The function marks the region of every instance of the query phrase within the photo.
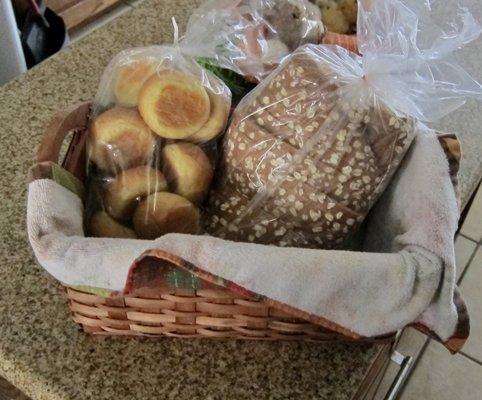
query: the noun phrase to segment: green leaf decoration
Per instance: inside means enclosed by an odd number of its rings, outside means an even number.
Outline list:
[[[74,175],[57,164],[52,164],[52,178],[54,181],[70,191],[78,196],[82,199],[84,194],[84,186],[82,182],[76,177]]]
[[[200,283],[199,278],[192,274],[184,271],[177,270],[175,271],[170,271],[167,275],[167,281],[171,287],[176,288],[188,289],[192,289],[196,290],[200,287]]]
[[[203,68],[211,72],[225,83],[231,91],[233,98],[233,103],[237,104],[241,98],[245,96],[255,85],[246,81],[244,77],[231,70],[223,68],[216,64],[215,60],[212,59],[199,57],[200,58],[196,58],[197,63]]]
[[[74,289],[83,292],[96,295],[100,297],[107,298],[111,295],[112,291],[108,289],[97,288],[88,286],[80,285],[76,285],[78,286],[70,286]]]

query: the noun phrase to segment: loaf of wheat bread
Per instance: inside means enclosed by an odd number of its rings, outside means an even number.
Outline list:
[[[317,58],[315,45],[299,47],[282,65],[240,103],[234,113],[223,143],[223,150],[215,186],[212,191],[206,228],[209,233],[232,240],[289,246],[323,248],[342,247],[344,242],[357,230],[379,195],[387,185],[413,139],[413,120],[397,116],[382,104],[361,96],[359,91],[339,79],[338,73]]]

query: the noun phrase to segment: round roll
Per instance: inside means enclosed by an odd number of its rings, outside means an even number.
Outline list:
[[[116,98],[117,104],[127,107],[135,107],[138,102],[138,96],[141,88],[148,78],[154,74],[156,68],[154,62],[141,61],[137,61],[122,66],[118,69],[114,85],[114,93]]]
[[[165,191],[167,188],[167,182],[162,173],[156,169],[146,166],[138,166],[124,171],[106,185],[104,196],[104,204],[107,211],[111,216],[118,220],[129,220],[133,213],[139,201],[150,194],[159,191]]]
[[[154,75],[147,80],[140,91],[138,105],[139,111],[146,123],[155,133],[164,138],[181,139],[191,136],[200,129],[208,120],[210,113],[210,101],[206,91],[193,76],[172,70],[168,70]]]
[[[210,100],[211,112],[208,121],[193,135],[188,138],[188,140],[197,143],[201,143],[206,142],[214,138],[219,134],[220,134],[227,121],[231,105],[230,99],[225,96],[215,94],[209,90],[207,92]]]
[[[90,232],[92,236],[99,237],[122,238],[129,238],[136,239],[137,237],[134,231],[126,227],[115,220],[109,215],[104,211],[100,211],[93,215],[90,221]]]
[[[355,25],[357,22],[358,11],[358,7],[357,0],[342,0],[340,4],[340,8],[342,11],[346,19],[350,24]]]
[[[199,230],[199,211],[191,202],[181,196],[166,192],[157,192],[149,196],[139,204],[134,214],[133,219],[134,229],[139,237],[145,239],[155,239],[167,233],[183,233],[196,234]]]
[[[322,8],[322,21],[325,26],[326,30],[332,32],[346,34],[350,32],[350,26],[343,11],[340,8],[338,3],[329,3],[327,6]]]
[[[213,169],[207,156],[201,148],[191,143],[174,143],[165,146],[162,152],[163,166],[163,171],[168,182],[172,190],[176,193],[195,203],[201,202],[207,193],[213,176]]]
[[[89,136],[87,145],[88,151],[88,156],[100,169],[111,173],[115,173],[128,168],[144,164],[152,157],[156,142],[155,137],[136,110],[117,106],[103,113],[94,119],[90,126]]]

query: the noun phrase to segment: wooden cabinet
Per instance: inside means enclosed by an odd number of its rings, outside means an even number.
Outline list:
[[[68,30],[70,30],[80,25],[85,22],[94,18],[110,8],[121,2],[121,0],[45,0],[46,4],[63,18]]]
[[[15,387],[12,385],[2,377],[0,375],[0,400],[30,400],[28,397]]]

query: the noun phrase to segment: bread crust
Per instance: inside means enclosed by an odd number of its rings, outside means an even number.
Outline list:
[[[117,104],[126,107],[133,107],[137,106],[139,93],[143,85],[147,80],[150,77],[155,73],[156,69],[155,63],[152,61],[135,61],[118,68],[114,84],[114,93]]]
[[[122,170],[147,163],[152,157],[156,143],[156,139],[149,128],[142,119],[138,112],[134,109],[117,106],[108,110],[101,114],[92,121],[89,128],[89,135],[87,144],[88,154],[88,158],[96,164],[98,168],[108,173],[115,174]]]
[[[136,239],[137,236],[133,230],[121,224],[115,220],[109,215],[104,211],[100,211],[93,215],[90,220],[90,234],[95,237],[125,238],[132,239]]]
[[[114,218],[118,220],[126,221],[131,218],[136,206],[142,199],[155,192],[167,190],[167,182],[164,176],[159,170],[146,166],[138,166],[124,171],[106,184],[104,192],[104,205],[108,213]]]
[[[167,180],[172,191],[184,197],[194,203],[199,203],[203,201],[209,189],[213,176],[213,168],[208,158],[202,149],[198,146],[191,143],[176,142],[165,146],[162,151],[162,156],[163,172]]]
[[[133,221],[134,228],[139,238],[146,239],[155,239],[167,233],[182,233],[195,234],[199,232],[199,211],[196,206],[181,196],[167,192],[157,192],[152,194],[142,201],[137,208],[134,214]]]
[[[145,82],[140,91],[138,105],[139,111],[148,126],[159,136],[170,139],[184,139],[196,133],[208,120],[210,113],[210,101],[206,90],[193,76],[172,70],[166,70],[152,76]]]
[[[205,124],[193,135],[188,138],[188,140],[197,143],[203,143],[213,139],[221,133],[226,124],[228,118],[231,105],[230,99],[226,96],[222,94],[214,94],[211,90],[207,90],[210,101],[211,110],[209,118]]]

